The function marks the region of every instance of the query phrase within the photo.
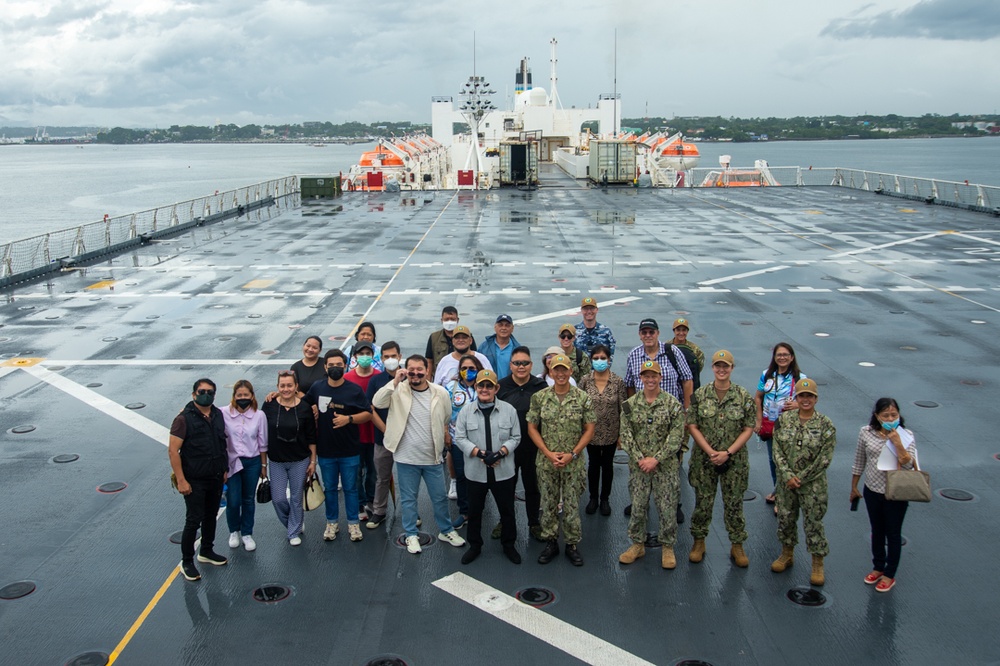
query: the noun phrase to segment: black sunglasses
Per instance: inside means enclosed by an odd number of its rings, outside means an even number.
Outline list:
[[[517,367],[523,367],[531,365],[532,362],[530,360],[528,361],[523,360],[520,360],[516,361],[511,361],[511,364]]]
[[[197,395],[207,395],[214,396],[217,392],[213,389],[199,389],[196,391]]]

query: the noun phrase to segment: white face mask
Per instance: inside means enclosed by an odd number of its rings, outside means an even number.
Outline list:
[[[458,322],[453,320],[447,320],[442,322],[442,328],[446,331],[452,332],[458,325]]]
[[[383,366],[387,372],[393,373],[399,368],[400,364],[399,359],[395,358],[383,358]]]

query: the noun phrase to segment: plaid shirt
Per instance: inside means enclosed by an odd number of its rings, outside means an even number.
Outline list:
[[[675,347],[673,352],[680,375],[679,379],[667,355],[668,345],[660,341],[658,354],[654,360],[660,365],[662,372],[660,384],[661,390],[669,393],[683,403],[683,391],[681,385],[682,381],[692,380],[693,376],[683,353]],[[642,363],[648,359],[643,344],[631,350],[627,358],[627,370],[625,378],[626,386],[640,392],[644,389],[640,375]]]

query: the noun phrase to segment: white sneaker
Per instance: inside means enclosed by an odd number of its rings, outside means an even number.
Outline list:
[[[239,547],[241,539],[241,535],[239,531],[235,531],[230,533],[228,543],[230,548],[234,549]]]
[[[339,523],[328,522],[325,529],[323,537],[325,541],[331,541],[335,540],[339,531]]]
[[[251,535],[242,536],[242,542],[247,552],[253,552],[256,548],[256,543]]]
[[[463,546],[467,542],[455,531],[453,530],[447,533],[439,533],[438,538],[439,540],[447,542],[451,545],[457,547]]]
[[[412,554],[418,554],[422,552],[422,549],[420,545],[419,538],[416,536],[407,536],[405,542],[406,540],[406,547],[408,552]]]
[[[296,536],[289,539],[289,544],[292,546],[297,546],[301,545],[302,541],[300,537]]]
[[[360,529],[360,524],[348,524],[348,528],[350,539],[353,542],[361,541],[363,539],[363,535]]]
[[[449,489],[447,494],[448,498],[452,500],[456,500],[458,496],[457,493],[457,484],[455,479],[451,479]]]

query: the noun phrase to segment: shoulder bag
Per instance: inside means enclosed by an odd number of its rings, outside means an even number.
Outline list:
[[[305,511],[311,511],[321,506],[325,499],[325,493],[317,475],[314,473],[311,477],[306,480],[303,495],[303,506]]]
[[[889,500],[896,501],[930,502],[931,496],[930,476],[927,472],[919,470],[916,456],[914,456],[914,470],[908,470],[899,469],[886,471],[887,478],[885,498]]]

